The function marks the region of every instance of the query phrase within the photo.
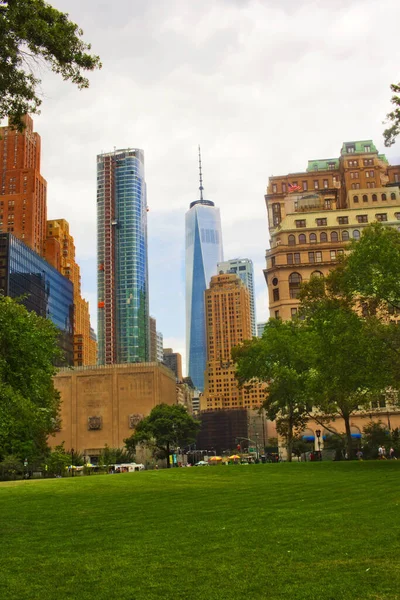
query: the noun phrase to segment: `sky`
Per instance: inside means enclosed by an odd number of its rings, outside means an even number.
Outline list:
[[[379,150],[385,152],[382,135],[384,117],[390,109],[390,83],[400,80],[398,35],[388,24],[400,22],[399,0],[279,0],[168,0],[53,0],[50,4],[67,13],[84,31],[83,39],[92,44],[92,51],[102,57],[102,70],[89,74],[91,88],[83,91],[44,69],[40,70],[42,100],[41,115],[34,117],[35,129],[42,137],[42,173],[48,183],[48,219],[64,218],[69,221],[81,269],[83,294],[90,302],[92,321],[96,327],[96,154],[133,146],[144,150],[148,200],[148,229],[150,296],[150,312],[164,336],[164,344],[185,356],[184,219],[190,202],[199,198],[197,148],[200,143],[202,150],[204,196],[220,208],[225,260],[236,257],[253,259],[255,275],[257,322],[268,319],[268,297],[263,272],[269,240],[264,196],[269,176],[305,170],[308,159],[338,157],[343,140],[373,139]],[[385,151],[391,163],[400,162],[400,143]]]

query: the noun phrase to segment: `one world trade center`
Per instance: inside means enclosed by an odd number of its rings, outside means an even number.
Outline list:
[[[187,370],[196,388],[203,391],[204,387],[204,373],[206,366],[207,355],[206,346],[206,332],[204,294],[210,283],[211,277],[217,274],[217,263],[223,261],[223,251],[220,212],[213,202],[203,198],[203,192],[200,147],[199,149],[200,187],[200,199],[192,202],[186,214],[186,223],[185,227],[186,239],[186,342]]]

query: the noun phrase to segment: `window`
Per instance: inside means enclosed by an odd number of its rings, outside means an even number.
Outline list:
[[[364,194],[362,197],[363,202],[368,202],[368,196]]]
[[[289,253],[291,254],[287,254],[287,264],[291,265],[292,263],[293,265],[293,254]]]
[[[377,201],[377,195],[376,194],[372,194],[372,201]]]
[[[322,253],[321,251],[317,251],[316,253],[315,251],[315,262],[319,263],[322,262]]]
[[[349,239],[349,232],[346,230],[345,229],[342,233],[342,241],[348,241]]]
[[[275,227],[279,225],[281,221],[281,208],[280,203],[273,203],[272,206],[273,220],[273,224]]]
[[[391,193],[391,200],[395,200],[396,198],[396,194],[395,193]]]
[[[272,282],[273,286],[277,286],[278,284],[278,278],[274,277],[272,280]]]
[[[371,151],[371,147],[369,145],[365,145],[364,147],[364,151],[366,152],[370,152]]]
[[[363,162],[364,166],[374,165],[373,164],[373,159],[364,159]]]
[[[336,250],[331,250],[330,253],[330,259],[333,260],[331,261],[336,260]]]
[[[360,237],[360,231],[358,230],[353,230],[353,238],[358,240]]]
[[[291,235],[288,236],[288,245],[293,246],[296,244],[295,236],[291,234]]]
[[[357,215],[357,219],[358,223],[368,223],[368,215]]]
[[[356,203],[360,202],[359,201],[359,197],[358,196],[354,196],[353,198],[353,202]]]
[[[289,288],[290,298],[297,298],[300,291],[300,287],[302,280],[302,278],[300,274],[295,272],[296,273],[292,273],[289,277]]]
[[[328,241],[327,234],[326,232],[322,232],[320,235],[320,242],[323,243]]]
[[[399,182],[399,175],[398,173],[394,173],[394,182]]]
[[[307,191],[308,189],[308,183],[307,181],[303,181],[302,184],[303,191]]]
[[[346,148],[347,153],[354,153],[355,151],[355,146],[353,145],[348,145]]]
[[[331,232],[331,236],[330,237],[332,242],[337,242],[338,240],[338,233],[336,231],[332,231],[334,232]]]
[[[274,288],[273,291],[273,300],[274,302],[279,301],[279,288]]]
[[[343,225],[344,224],[348,224],[348,217],[346,216],[340,216],[342,217],[338,217],[338,220],[337,218],[339,224]]]
[[[277,193],[277,186],[278,185],[274,184],[272,186],[272,191],[273,193]]]
[[[351,185],[351,189],[360,189],[360,184],[358,183],[352,183]]]
[[[306,220],[304,219],[300,219],[302,220],[295,220],[296,228],[301,228],[306,227]]]
[[[276,262],[276,258],[275,257],[271,257],[271,267],[275,267]]]
[[[383,222],[388,220],[387,215],[387,213],[380,213],[375,215],[377,221]]]
[[[317,237],[315,233],[311,233],[309,238],[310,244],[314,244],[317,243]]]
[[[286,193],[287,189],[286,188],[286,183],[282,183],[282,192],[285,193]]]
[[[375,187],[375,182],[367,182],[367,188],[375,188],[376,186]]]
[[[328,170],[335,170],[336,164],[335,166],[335,162],[329,162],[328,165]]]
[[[324,208],[328,210],[331,209],[331,199],[325,199],[324,202]]]
[[[327,219],[325,218],[317,218],[316,221],[317,226],[326,226],[327,224]]]
[[[300,253],[294,253],[294,263],[296,264],[300,264]]]
[[[355,172],[350,172],[350,178],[353,179],[358,179],[359,177],[359,172],[357,171],[353,171]]]
[[[323,186],[326,190],[328,187],[328,181],[329,180],[325,179],[323,181]]]
[[[298,309],[292,307],[291,310],[291,317],[292,319],[296,317],[297,315]]]
[[[276,310],[274,314],[275,315],[275,319],[278,319],[279,317],[279,310]]]
[[[300,234],[299,237],[299,244],[306,244],[306,235],[304,234]]]
[[[396,212],[395,215],[394,215],[397,220],[400,220],[400,212]]]
[[[314,189],[319,189],[319,182],[318,180],[314,180]]]
[[[314,263],[315,258],[314,253],[315,252],[308,252],[308,260],[310,263]]]
[[[313,271],[311,274],[311,278],[314,277],[321,278],[323,277],[323,273],[320,271]]]
[[[382,201],[386,201],[387,199],[387,197],[385,193],[381,194],[381,197]]]

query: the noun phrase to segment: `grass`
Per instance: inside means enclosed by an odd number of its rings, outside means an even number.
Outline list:
[[[0,598],[6,600],[114,600],[210,600],[305,599],[309,600],[374,599],[400,599],[400,461],[350,463],[307,463],[209,467],[0,484]]]

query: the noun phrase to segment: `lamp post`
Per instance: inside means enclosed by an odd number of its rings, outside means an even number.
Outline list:
[[[321,449],[321,431],[322,430],[318,429],[315,431],[317,438],[318,448],[318,452],[319,460],[322,460]]]
[[[74,461],[74,448],[71,448],[71,476],[74,477],[74,468],[73,470],[74,463],[73,465]]]

